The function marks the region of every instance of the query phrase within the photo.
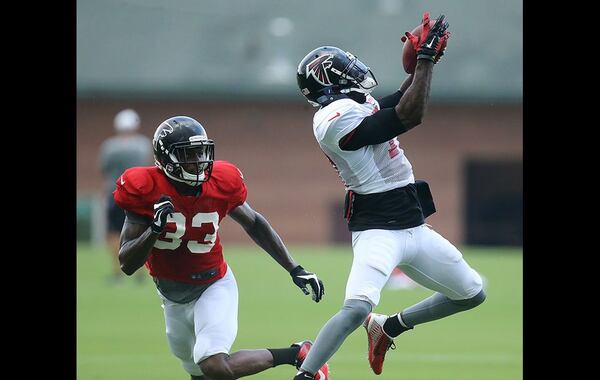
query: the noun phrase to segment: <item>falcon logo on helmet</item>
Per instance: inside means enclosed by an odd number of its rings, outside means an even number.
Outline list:
[[[330,54],[326,55],[320,56],[307,64],[306,71],[306,78],[310,75],[314,77],[316,81],[323,85],[327,86],[332,85],[332,83],[327,75],[327,71],[333,64],[332,60],[335,54]]]
[[[169,134],[173,132],[173,127],[169,124],[166,122],[164,122],[165,126],[161,129],[160,133],[160,137],[165,137]]]

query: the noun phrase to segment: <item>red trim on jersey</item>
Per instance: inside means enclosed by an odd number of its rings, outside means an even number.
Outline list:
[[[335,115],[331,118],[326,121],[330,121],[340,116],[341,116],[340,112],[337,112],[336,110],[336,115]]]
[[[349,220],[351,215],[352,206],[354,194],[354,192],[350,190],[348,192],[348,205],[345,217],[348,221]]]
[[[357,129],[356,128],[343,137],[340,146],[340,148],[342,148],[346,146],[348,144],[352,137],[355,133]]]

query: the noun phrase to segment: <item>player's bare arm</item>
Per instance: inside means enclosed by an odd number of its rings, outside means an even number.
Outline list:
[[[404,94],[412,82],[414,77],[414,73],[408,75],[404,80],[399,89],[394,93],[381,98],[377,99],[379,106],[382,109],[395,107],[398,103],[403,94]]]
[[[315,274],[305,271],[293,258],[289,253],[281,238],[265,218],[259,213],[252,209],[248,203],[244,203],[230,211],[229,214],[235,221],[241,225],[254,242],[264,250],[289,272],[293,279],[294,283],[302,289],[305,294],[309,294],[308,287],[309,285],[312,291],[312,297],[315,302],[319,302],[324,294],[324,287],[322,281],[317,278]]]
[[[421,59],[417,61],[413,81],[399,101],[394,109],[399,121],[404,127],[403,133],[413,128],[421,123],[424,116],[430,93],[430,87],[434,65],[432,61]]]
[[[417,58],[414,77],[412,82],[406,90],[406,92],[395,107],[396,114],[401,123],[409,130],[421,123],[429,98],[431,81],[433,69],[433,65],[439,61],[445,50],[445,42],[449,37],[447,30],[449,25],[445,20],[444,14],[438,17],[434,25],[430,30],[424,25],[429,25],[429,15],[427,12],[423,18],[423,29],[429,30],[422,40],[408,32],[406,34],[417,48],[416,52]],[[405,37],[402,41],[406,41]]]
[[[252,209],[248,203],[244,203],[230,211],[229,214],[237,223],[241,225],[254,242],[267,252],[271,256],[284,268],[289,272],[294,269],[298,265],[290,255],[281,238],[264,217],[259,213]]]
[[[399,90],[403,95],[412,83],[413,82],[414,74],[410,74],[410,75],[406,77],[399,89]]]
[[[168,196],[162,196],[154,206],[154,220],[151,221],[144,217],[128,211],[123,227],[120,240],[119,261],[123,272],[128,275],[132,275],[138,269],[143,266],[150,255],[153,247],[158,237],[166,225],[167,216],[173,213],[173,206]]]
[[[149,256],[159,234],[154,233],[150,227],[150,221],[146,224],[133,223],[130,219],[131,212],[128,217],[126,217],[123,228],[121,233],[120,242],[119,259],[122,271],[128,275],[132,275],[138,269],[143,266]],[[138,219],[144,218],[138,215]]]

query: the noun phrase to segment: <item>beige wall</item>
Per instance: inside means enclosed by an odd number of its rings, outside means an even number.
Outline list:
[[[338,177],[314,140],[311,127],[314,110],[310,105],[301,103],[243,102],[107,101],[79,100],[77,108],[77,194],[91,193],[102,187],[96,161],[101,141],[113,134],[112,119],[121,108],[131,107],[138,111],[142,120],[142,132],[150,137],[158,124],[169,116],[184,115],[194,117],[204,126],[216,145],[215,158],[231,161],[244,172],[249,192],[248,202],[271,222],[287,243],[325,243],[332,237],[332,203],[343,201],[344,190]],[[522,159],[522,105],[488,105],[471,106],[430,105],[423,124],[399,138],[400,144],[413,166],[416,178],[427,180],[430,184],[438,211],[427,220],[450,241],[460,245],[463,239],[463,165],[466,158]],[[220,230],[222,239],[227,242],[246,242],[250,241],[241,228],[227,218]]]

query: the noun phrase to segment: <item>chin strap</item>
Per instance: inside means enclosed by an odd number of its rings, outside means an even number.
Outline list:
[[[350,98],[348,95],[344,94],[337,94],[333,95],[324,95],[318,98],[317,97],[317,102],[323,107],[324,107],[337,100],[346,98]]]

